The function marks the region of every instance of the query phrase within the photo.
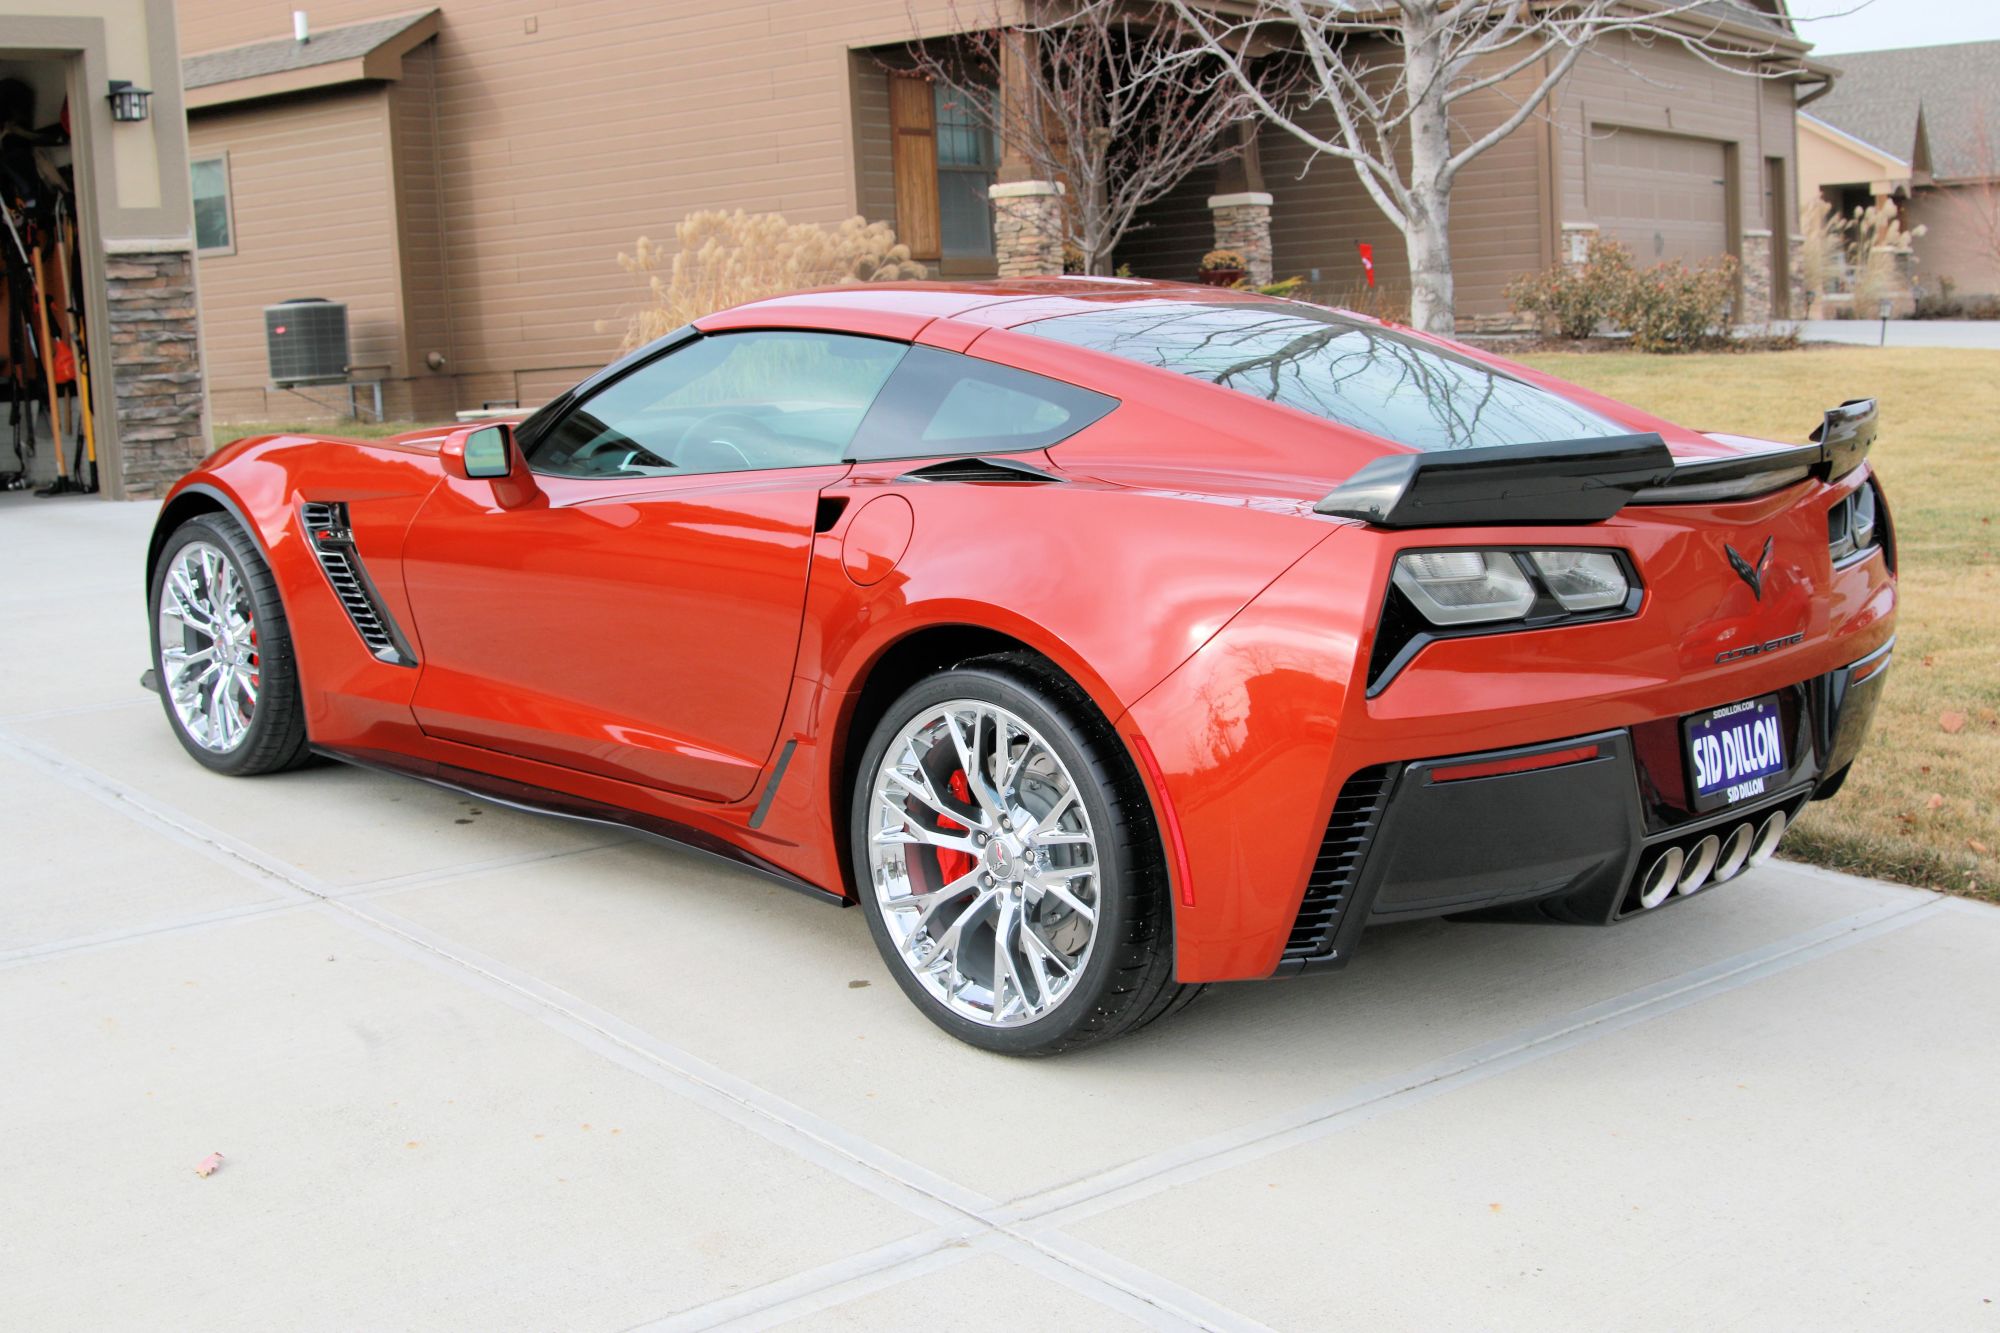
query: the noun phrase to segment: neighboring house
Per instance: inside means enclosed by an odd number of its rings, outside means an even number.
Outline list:
[[[794,221],[883,220],[945,277],[1042,271],[1060,260],[1038,225],[994,227],[995,206],[1014,219],[1057,207],[1052,189],[1002,153],[965,103],[895,71],[909,40],[946,38],[978,6],[944,0],[745,0],[725,6],[681,0],[524,7],[513,0],[445,0],[438,8],[399,12],[381,0],[327,0],[312,7],[310,41],[290,37],[292,0],[180,0],[213,402],[225,420],[347,409],[346,390],[298,396],[266,387],[262,308],[290,297],[323,297],[348,303],[356,379],[380,379],[389,415],[431,417],[492,402],[537,403],[610,357],[642,286],[615,262],[642,234],[662,238],[692,209],[778,210]],[[1468,324],[1506,318],[1502,289],[1514,276],[1571,258],[1597,232],[1623,239],[1642,262],[1739,255],[1746,271],[1738,310],[1747,320],[1790,308],[1796,102],[1826,75],[1806,61],[1781,0],[1717,0],[1688,21],[1779,53],[1763,80],[1726,74],[1670,42],[1622,43],[1586,58],[1553,106],[1462,174],[1453,203],[1460,314]],[[1160,202],[1118,257],[1142,276],[1187,277],[1216,239],[1267,236],[1275,274],[1311,276],[1330,295],[1360,283],[1356,241],[1374,245],[1380,282],[1391,292],[1406,281],[1400,238],[1368,200],[1353,172],[1268,129],[1247,136],[1244,152]],[[1505,86],[1459,108],[1468,131],[1503,115]]]
[[[1947,279],[1959,297],[1990,297],[2000,294],[2000,40],[1848,54],[1828,58],[1839,74],[1830,92],[1800,112],[1799,206],[1821,197],[1846,216],[1873,203],[1894,202],[1906,227],[1925,229],[1913,244],[1915,281],[1934,291]]]

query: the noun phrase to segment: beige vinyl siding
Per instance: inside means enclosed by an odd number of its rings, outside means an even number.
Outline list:
[[[1171,192],[1143,210],[1113,256],[1116,265],[1129,265],[1135,277],[1192,281],[1202,255],[1214,247],[1214,224],[1206,199],[1216,193],[1216,173],[1213,167],[1197,170]]]
[[[852,50],[911,38],[914,14],[908,0],[795,0],[717,5],[704,0],[567,0],[563,5],[526,8],[509,0],[464,0],[445,7],[434,56],[437,179],[451,364],[459,403],[544,394],[547,385],[566,383],[615,356],[626,318],[646,289],[615,260],[642,235],[669,242],[675,225],[691,209],[781,211],[794,221],[836,222],[858,209]],[[183,49],[204,51],[288,34],[292,0],[180,0]],[[310,13],[316,28],[382,17],[409,7],[379,0],[315,0]],[[949,0],[920,0],[913,23],[928,35],[952,26]],[[274,115],[266,103],[247,115]]]
[[[397,367],[402,363],[403,333],[389,159],[388,103],[380,89],[361,90],[194,116],[188,127],[193,158],[228,152],[236,249],[230,254],[203,255],[198,260],[202,324],[210,373],[212,409],[219,420],[312,414],[312,401],[345,404],[345,391],[321,387],[307,390],[309,397],[268,390],[262,308],[292,297],[323,297],[349,305],[350,356],[357,367]]]

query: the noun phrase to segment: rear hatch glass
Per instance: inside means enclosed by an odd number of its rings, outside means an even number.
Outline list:
[[[1532,384],[1372,322],[1320,307],[1293,303],[1158,301],[1114,305],[1022,324],[1022,331],[1205,380],[1423,451],[1593,438],[1627,434],[1630,429]]]

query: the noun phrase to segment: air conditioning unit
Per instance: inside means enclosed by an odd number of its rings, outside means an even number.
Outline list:
[[[319,298],[295,298],[264,308],[269,373],[272,383],[279,387],[347,382],[350,363],[347,305]]]

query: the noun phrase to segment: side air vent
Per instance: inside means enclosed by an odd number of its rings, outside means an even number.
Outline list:
[[[1337,798],[1297,917],[1282,956],[1288,960],[1323,959],[1331,954],[1336,930],[1348,906],[1364,856],[1382,814],[1393,779],[1391,767],[1384,765],[1362,769],[1348,779]]]
[[[307,501],[302,506],[302,516],[316,556],[333,589],[365,645],[377,659],[394,665],[413,666],[417,663],[402,634],[385,608],[356,551],[345,503]]]
[[[899,477],[898,481],[1036,483],[1059,483],[1065,479],[1053,473],[1018,460],[996,457],[962,457],[940,461],[910,470]]]

